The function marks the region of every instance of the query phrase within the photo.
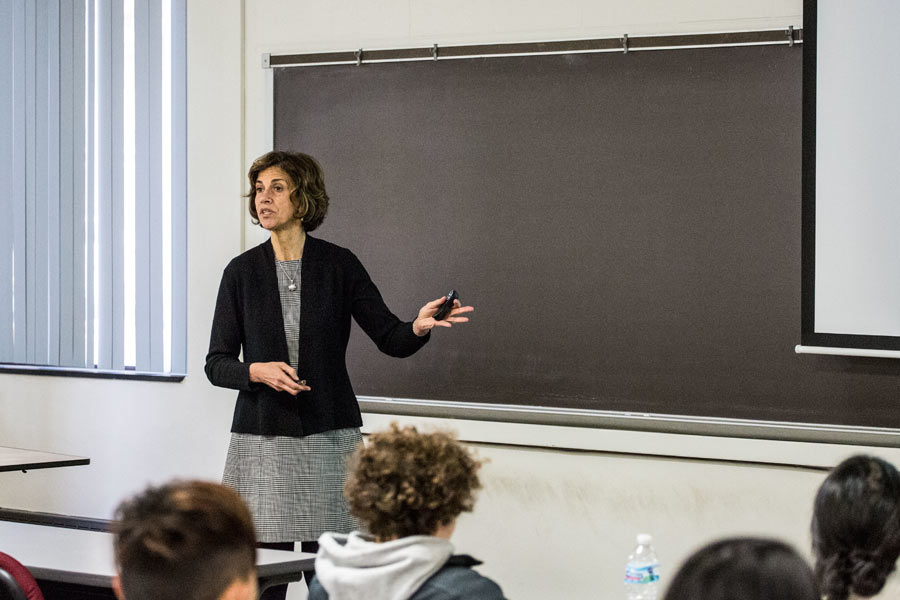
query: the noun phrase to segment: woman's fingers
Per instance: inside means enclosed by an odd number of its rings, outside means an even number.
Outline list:
[[[282,362],[277,362],[279,363],[275,363],[278,368],[292,379],[296,381],[299,380],[295,371],[291,366],[286,363]]]
[[[443,296],[425,304],[420,310],[417,318],[413,323],[413,330],[416,335],[422,336],[435,327],[451,327],[455,323],[465,323],[469,321],[468,317],[463,317],[458,315],[474,311],[474,307],[470,306],[461,306],[458,299],[454,300],[454,307],[443,320],[437,320],[433,318],[442,303],[446,300],[447,296]]]
[[[469,321],[469,317],[449,317],[443,321],[451,323],[465,323]]]
[[[469,321],[469,317],[449,317],[445,319],[438,321],[434,321],[433,326],[447,327],[451,327],[453,323],[465,323]]]
[[[302,386],[291,378],[287,377],[283,377],[276,381],[276,386],[272,386],[279,391],[285,391],[295,395],[304,390],[304,386]]]
[[[287,364],[282,362],[280,365],[285,376],[281,378],[282,390],[279,391],[286,391],[294,395],[304,391],[309,391],[312,389],[306,384],[306,380],[300,380],[295,370]]]
[[[279,362],[257,363],[251,366],[251,380],[260,382],[265,384],[277,391],[287,392],[296,395],[301,392],[311,390],[304,380],[299,380],[296,371],[289,365],[280,360]]]
[[[458,303],[457,306],[449,312],[449,316],[455,316],[462,313],[465,313],[474,311],[474,306],[460,306]]]
[[[286,391],[290,393],[295,394],[299,392],[298,378],[294,369],[289,365],[283,362],[278,362],[274,364],[278,372],[274,380],[274,389],[281,391]]]
[[[474,311],[474,307],[470,306],[460,306],[459,301],[455,301],[456,306],[448,315],[448,317],[444,319],[445,322],[452,323],[464,323],[469,321],[468,317],[463,317],[458,315]]]
[[[300,382],[296,382],[290,379],[287,379],[277,383],[279,384],[276,386],[271,386],[278,391],[285,391],[295,395],[301,392],[312,390],[305,382],[305,380],[301,380]]]
[[[419,311],[419,318],[429,318],[433,316],[439,309],[441,305],[447,297],[443,296],[441,297],[426,303]]]

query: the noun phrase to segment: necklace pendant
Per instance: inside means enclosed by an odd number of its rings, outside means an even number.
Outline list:
[[[297,287],[296,284],[294,284],[293,282],[288,285],[287,289],[292,292],[296,291]]]

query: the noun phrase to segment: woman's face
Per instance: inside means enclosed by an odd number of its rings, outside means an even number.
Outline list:
[[[255,202],[258,219],[262,227],[270,231],[276,231],[294,224],[296,208],[291,201],[291,193],[293,185],[289,176],[280,167],[270,167],[259,173],[255,186]]]

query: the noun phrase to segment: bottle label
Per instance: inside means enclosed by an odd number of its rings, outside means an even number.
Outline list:
[[[639,567],[626,565],[625,583],[634,584],[647,584],[655,582],[659,580],[658,565],[648,565]]]

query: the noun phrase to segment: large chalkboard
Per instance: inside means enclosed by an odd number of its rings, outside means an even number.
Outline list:
[[[383,356],[357,328],[347,355],[357,394],[387,397],[900,428],[900,360],[794,355],[800,337],[801,145],[801,49],[765,46],[600,54],[577,54],[275,69],[275,147],[312,153],[323,165],[332,202],[328,218],[316,235],[353,249],[366,265],[392,310],[410,320],[421,305],[455,287],[476,309],[470,324],[435,333],[429,345],[411,359],[397,360]]]

